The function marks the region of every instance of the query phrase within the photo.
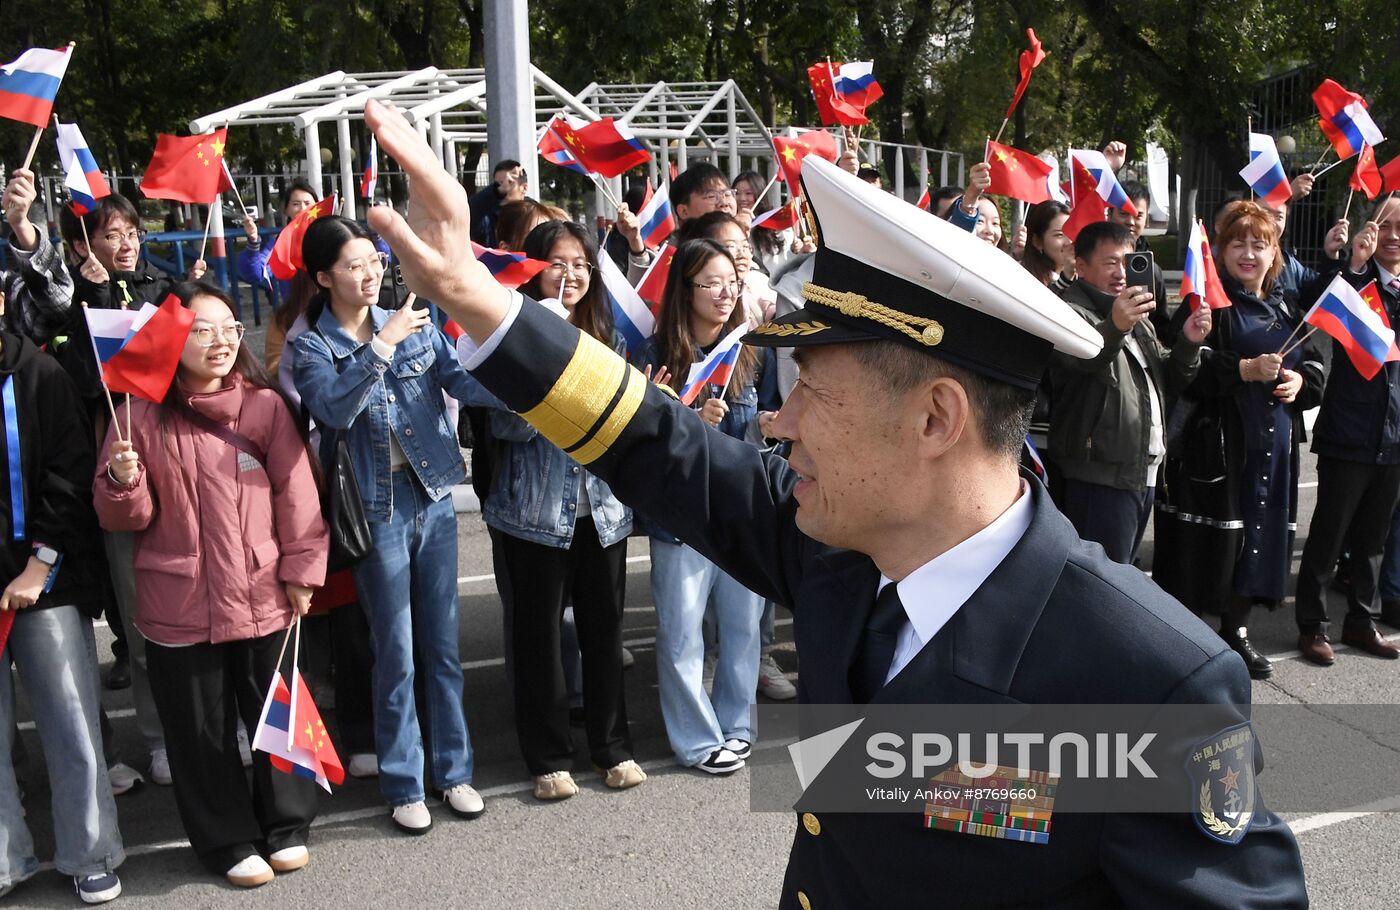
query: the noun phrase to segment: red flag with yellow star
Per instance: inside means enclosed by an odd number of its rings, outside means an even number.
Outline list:
[[[1051,167],[1035,155],[989,140],[987,147],[987,160],[990,166],[991,184],[988,193],[1014,198],[1033,204],[1052,199],[1047,178],[1053,173]]]
[[[233,188],[222,165],[226,143],[226,127],[209,134],[185,137],[163,134],[159,135],[154,153],[139,187],[146,198],[164,199],[197,204],[212,204],[219,193]]]
[[[331,783],[342,784],[345,776],[342,764],[307,686],[298,668],[293,667],[292,713],[294,725],[292,747],[303,749],[312,754],[319,763],[322,772]]]
[[[1378,291],[1377,283],[1374,279],[1358,291],[1359,295],[1369,308],[1378,315],[1383,325],[1389,329],[1392,325]],[[1400,348],[1393,340],[1384,362],[1400,362]]]
[[[300,213],[281,231],[276,240],[267,267],[278,280],[289,281],[303,265],[302,254],[302,239],[309,225],[316,219],[326,215],[334,214],[337,197],[335,193]]]
[[[774,136],[773,142],[785,181],[794,193],[799,192],[801,163],[807,154],[815,154],[826,160],[835,162],[838,154],[834,137],[825,130],[809,130],[794,138]]]

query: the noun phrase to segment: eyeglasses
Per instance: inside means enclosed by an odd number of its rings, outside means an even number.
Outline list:
[[[719,204],[725,201],[730,201],[736,199],[736,192],[732,189],[723,189],[721,190],[713,190],[699,195],[701,198],[713,204]]]
[[[726,297],[737,297],[741,284],[737,281],[727,281],[708,285],[696,283],[692,286],[697,290],[708,291],[711,298],[715,300],[720,300]]]
[[[588,263],[568,263],[556,261],[550,263],[545,270],[554,278],[560,279],[568,275],[586,275],[594,271],[594,266]]]
[[[353,261],[346,267],[327,269],[332,272],[348,272],[355,281],[360,281],[364,279],[369,271],[376,268],[381,275],[387,268],[389,263],[389,255],[380,252],[374,258],[368,261],[358,259]]]
[[[148,233],[143,228],[126,232],[118,232],[114,231],[102,235],[102,239],[108,244],[112,246],[118,246],[124,241],[137,245],[143,243]]]
[[[191,335],[199,346],[205,348],[211,347],[220,341],[224,341],[231,345],[236,345],[243,339],[246,330],[244,325],[240,322],[236,322],[230,325],[222,327],[202,326],[192,330]]]
[[[721,244],[732,257],[747,256],[751,254],[752,249],[751,244],[746,241],[735,242],[729,241]]]

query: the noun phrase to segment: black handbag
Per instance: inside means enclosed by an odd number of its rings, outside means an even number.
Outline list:
[[[324,476],[322,510],[329,529],[330,543],[328,562],[328,573],[349,568],[365,557],[372,549],[372,538],[359,487],[354,472],[349,449],[343,434],[336,433],[328,446],[331,458],[324,466]]]

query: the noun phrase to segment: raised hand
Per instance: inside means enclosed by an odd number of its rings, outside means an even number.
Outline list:
[[[409,179],[409,214],[407,220],[391,206],[374,206],[367,215],[372,226],[387,241],[398,260],[408,289],[432,300],[478,342],[484,342],[503,320],[511,305],[510,293],[496,282],[484,265],[471,255],[470,216],[466,193],[415,129],[393,107],[371,100],[365,106],[365,120],[375,134],[381,149],[397,161]]]

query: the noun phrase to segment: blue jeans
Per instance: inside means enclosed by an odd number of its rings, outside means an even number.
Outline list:
[[[1379,584],[1380,595],[1383,601],[1400,600],[1400,509],[1397,509],[1392,518],[1382,560]]]
[[[728,738],[754,740],[750,708],[755,699],[759,654],[759,621],[763,601],[689,546],[651,539],[651,582],[659,621],[656,642],[660,701],[669,740],[678,761],[684,765],[699,764]],[[706,605],[713,603],[719,656],[711,695],[706,694],[702,682],[704,648],[702,626]]]
[[[0,664],[0,825],[5,843],[0,860],[0,888],[28,879],[38,870],[33,841],[23,815],[11,756],[15,734],[15,695],[9,662],[14,664],[27,695],[43,747],[50,783],[55,843],[54,867],[64,875],[82,876],[113,871],[125,858],[99,730],[99,695],[96,648],[92,622],[74,606],[19,611]]]
[[[458,646],[457,551],[456,517],[450,496],[433,503],[409,470],[393,471],[391,519],[386,522],[370,519],[373,550],[354,570],[362,605],[369,621],[374,658],[373,679],[375,736],[382,796],[393,807],[425,799],[425,742],[428,762],[427,770],[434,788],[443,790],[472,781],[473,758],[463,705],[463,679]],[[421,711],[415,700],[415,650],[426,704]],[[420,715],[427,727],[420,733]]]

